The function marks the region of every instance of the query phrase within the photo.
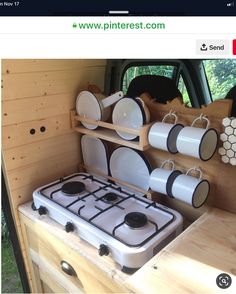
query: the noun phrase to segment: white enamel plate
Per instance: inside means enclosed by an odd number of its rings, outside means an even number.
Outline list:
[[[96,97],[91,93],[87,91],[82,91],[78,96],[76,100],[76,110],[79,116],[95,120],[101,120],[102,116],[102,113],[100,105]],[[86,128],[91,129],[96,129],[97,127],[96,125],[92,125],[87,123],[82,122],[82,123]]]
[[[126,182],[143,189],[147,191],[149,188],[149,179],[151,171],[151,167],[145,158],[142,154],[130,148],[126,147],[118,147],[112,154],[110,160],[110,170],[112,177]]]
[[[81,144],[83,160],[85,165],[87,166],[95,169],[106,175],[108,175],[109,174],[108,169],[108,155],[107,148],[104,142],[101,140],[97,138],[87,135],[83,135],[81,139]]]
[[[119,101],[116,104],[113,111],[112,116],[112,120],[114,124],[118,125],[135,129],[138,129],[143,126],[145,118],[145,114],[143,113],[142,108],[136,100],[131,98],[124,98]],[[132,140],[134,139],[138,136],[137,135],[129,134],[124,132],[118,131],[117,132],[121,138],[128,140]]]

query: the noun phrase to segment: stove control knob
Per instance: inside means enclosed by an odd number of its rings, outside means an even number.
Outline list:
[[[43,215],[47,214],[47,210],[46,207],[42,206],[40,206],[38,210],[39,215]]]
[[[69,222],[67,222],[65,226],[65,229],[67,233],[72,232],[74,231],[74,227],[73,223]]]
[[[99,255],[101,256],[105,255],[105,256],[109,255],[109,249],[107,245],[101,244],[98,251]]]

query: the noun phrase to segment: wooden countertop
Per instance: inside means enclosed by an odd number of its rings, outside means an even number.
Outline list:
[[[67,233],[62,226],[47,216],[41,216],[36,212],[32,210],[31,205],[32,202],[30,202],[19,206],[18,209],[22,214],[36,223],[52,234],[54,236],[63,242],[88,260],[93,264],[105,272],[109,277],[113,279],[117,282],[123,284],[129,276],[121,271],[121,266],[110,258],[109,256],[103,256],[103,258],[98,258],[98,254],[97,249],[85,241],[79,238],[79,236],[74,233]]]
[[[149,293],[171,293],[176,294],[181,293],[236,293],[236,215],[225,211],[214,208],[210,209],[191,225],[179,236],[162,250],[133,275],[128,275],[122,272],[120,266],[109,257],[101,258],[97,258],[97,250],[86,242],[80,239],[76,234],[72,233],[68,234],[63,230],[62,226],[46,216],[39,216],[37,212],[32,211],[30,202],[19,207],[19,211],[26,216],[42,226],[56,237],[65,242],[72,248],[108,274],[113,279],[122,284],[129,290],[126,292]],[[232,285],[227,289],[220,289],[216,284],[216,277],[223,272],[229,274],[232,279]]]
[[[222,210],[212,208],[202,216],[178,237],[154,257],[126,281],[127,286],[137,293],[182,293],[236,293],[236,215]],[[226,289],[220,289],[216,284],[216,277],[222,273],[228,273],[232,279],[232,283],[230,287]]]

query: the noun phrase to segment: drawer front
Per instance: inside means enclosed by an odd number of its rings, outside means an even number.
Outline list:
[[[29,248],[30,257],[33,262],[38,265],[41,272],[46,272],[47,267],[53,280],[58,280],[61,286],[63,287],[71,293],[75,292],[94,293],[109,293],[116,292],[114,293],[125,292],[123,287],[119,285],[111,278],[90,262],[49,233],[40,226],[34,224],[27,218],[23,217],[27,241]],[[65,261],[74,271],[74,275],[70,275],[64,271],[61,266],[61,261]],[[63,282],[65,279],[69,284]],[[68,285],[70,286],[68,290]]]

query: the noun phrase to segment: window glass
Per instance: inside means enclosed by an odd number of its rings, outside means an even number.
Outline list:
[[[179,90],[182,94],[184,103],[188,106],[190,107],[192,106],[191,101],[189,97],[189,96],[184,80],[181,74],[179,80],[178,84],[178,88]]]
[[[211,93],[213,101],[219,99],[225,98],[226,95],[231,88],[236,85],[236,60],[234,59],[222,59],[220,60],[207,60],[203,61],[207,78]]]
[[[173,77],[175,66],[169,65],[150,65],[140,66],[136,65],[138,66],[132,66],[128,68],[124,75],[122,89],[124,93],[126,93],[129,85],[130,83],[135,77],[143,75],[159,75],[167,77],[172,79]]]

